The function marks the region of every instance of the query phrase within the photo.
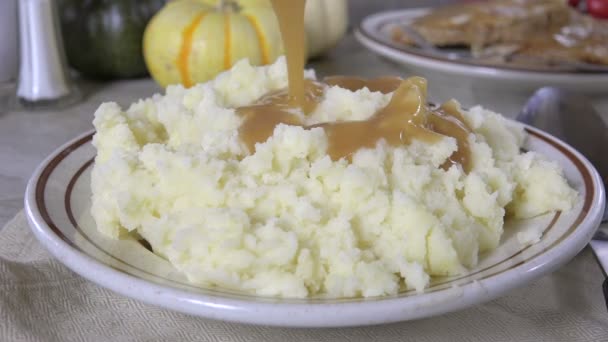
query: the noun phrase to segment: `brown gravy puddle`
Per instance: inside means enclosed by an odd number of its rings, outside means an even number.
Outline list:
[[[471,131],[464,121],[456,102],[450,100],[436,110],[431,110],[427,104],[427,81],[420,77],[411,77],[404,80],[394,77],[385,77],[368,80],[362,78],[339,76],[326,78],[323,83],[303,79],[303,72],[305,59],[304,28],[303,18],[305,0],[271,0],[278,18],[287,57],[289,81],[289,88],[264,95],[252,105],[238,108],[237,113],[244,119],[239,129],[239,136],[252,154],[255,150],[255,144],[266,141],[273,133],[275,127],[279,124],[295,125],[309,129],[318,127],[323,128],[329,139],[328,154],[335,161],[344,158],[350,160],[355,152],[362,148],[373,148],[381,138],[393,147],[408,144],[415,139],[431,143],[437,142],[444,136],[454,137],[457,141],[458,149],[442,167],[447,168],[454,164],[460,164],[467,173],[470,168],[470,153],[467,137]],[[370,90],[393,94],[389,104],[366,120],[358,121],[326,122],[306,127],[298,113],[306,115],[313,111],[322,99],[324,90],[328,86],[336,85],[354,91],[367,87]]]
[[[427,104],[427,84],[425,78],[413,77],[396,82],[397,78],[381,78],[369,80],[339,76],[326,80],[327,84],[338,85],[354,91],[366,87],[385,93],[395,91],[388,105],[366,120],[354,121],[328,122],[309,126],[305,126],[296,112],[298,108],[293,106],[286,90],[270,93],[259,99],[254,105],[238,108],[236,112],[245,119],[239,129],[240,138],[248,147],[250,152],[255,151],[255,144],[266,141],[272,134],[276,125],[281,124],[300,126],[308,129],[319,127],[324,129],[329,139],[328,154],[334,161],[343,158],[351,159],[352,155],[362,148],[374,148],[379,140],[383,139],[392,146],[408,144],[414,139],[432,143],[439,141],[444,135],[454,137],[457,141],[458,149],[443,167],[448,168],[453,164],[461,164],[467,173],[470,168],[470,152],[467,138],[471,130],[466,124],[456,101],[448,101],[436,110],[431,110]],[[322,100],[324,84],[306,80],[305,85],[305,96],[308,102],[318,103]],[[303,113],[308,114],[310,110]]]

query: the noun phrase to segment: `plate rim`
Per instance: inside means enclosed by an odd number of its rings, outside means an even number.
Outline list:
[[[400,297],[339,303],[289,303],[257,302],[203,294],[153,283],[109,266],[74,248],[47,225],[36,202],[36,191],[42,173],[49,169],[51,162],[61,155],[66,156],[87,142],[95,130],[88,131],[65,143],[43,160],[33,173],[26,188],[24,204],[28,222],[37,239],[58,261],[91,282],[125,296],[150,304],[197,316],[241,323],[296,327],[331,327],[372,325],[435,316],[486,302],[545,274],[554,270],[579,253],[591,238],[600,222],[605,196],[600,176],[587,159],[564,142],[540,130],[524,125],[528,131],[563,151],[567,151],[578,160],[590,176],[591,187],[594,192],[589,209],[573,232],[549,250],[542,252],[514,267],[482,280],[493,284],[492,288],[477,293],[473,298],[464,298],[480,284],[472,283],[425,294],[426,299],[434,300],[451,299],[447,305],[425,306],[423,314],[404,312],[403,303],[420,301],[421,296]],[[555,255],[553,259],[540,262],[541,257],[549,252]],[[520,276],[514,281],[501,281],[518,273]],[[82,140],[86,141],[75,148],[75,144]],[[394,314],[388,317],[386,312]]]
[[[431,6],[414,8],[382,11],[365,16],[355,28],[354,35],[359,42],[372,51],[393,60],[410,65],[421,65],[427,68],[432,68],[451,73],[467,76],[474,75],[485,78],[506,77],[516,81],[529,80],[533,77],[540,81],[547,82],[564,81],[564,77],[575,78],[577,82],[586,82],[603,84],[608,83],[608,71],[599,73],[550,70],[525,69],[508,66],[489,66],[452,60],[416,52],[394,46],[375,37],[373,33],[366,27],[379,20],[406,15],[412,17],[432,10]]]

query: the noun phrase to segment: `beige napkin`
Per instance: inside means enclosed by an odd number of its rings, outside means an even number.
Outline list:
[[[87,281],[69,270],[50,256],[31,233],[22,211],[0,231],[0,341],[247,341],[415,341],[419,342],[432,341],[608,341],[608,316],[601,290],[603,275],[588,247],[571,262],[558,271],[495,301],[458,312],[416,321],[369,327],[325,329],[298,329],[252,326],[209,320],[170,311],[123,297]]]

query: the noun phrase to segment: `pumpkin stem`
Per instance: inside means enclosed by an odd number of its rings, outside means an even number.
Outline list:
[[[239,12],[241,8],[237,2],[233,0],[220,0],[219,3],[218,7],[219,11],[227,13],[232,13]]]

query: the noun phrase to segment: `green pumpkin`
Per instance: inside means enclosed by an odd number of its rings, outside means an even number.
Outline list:
[[[98,79],[110,79],[133,78],[147,75],[147,71],[143,56],[142,47],[143,32],[150,18],[165,4],[166,0],[58,0],[62,33],[67,59],[70,66],[86,77]]]

